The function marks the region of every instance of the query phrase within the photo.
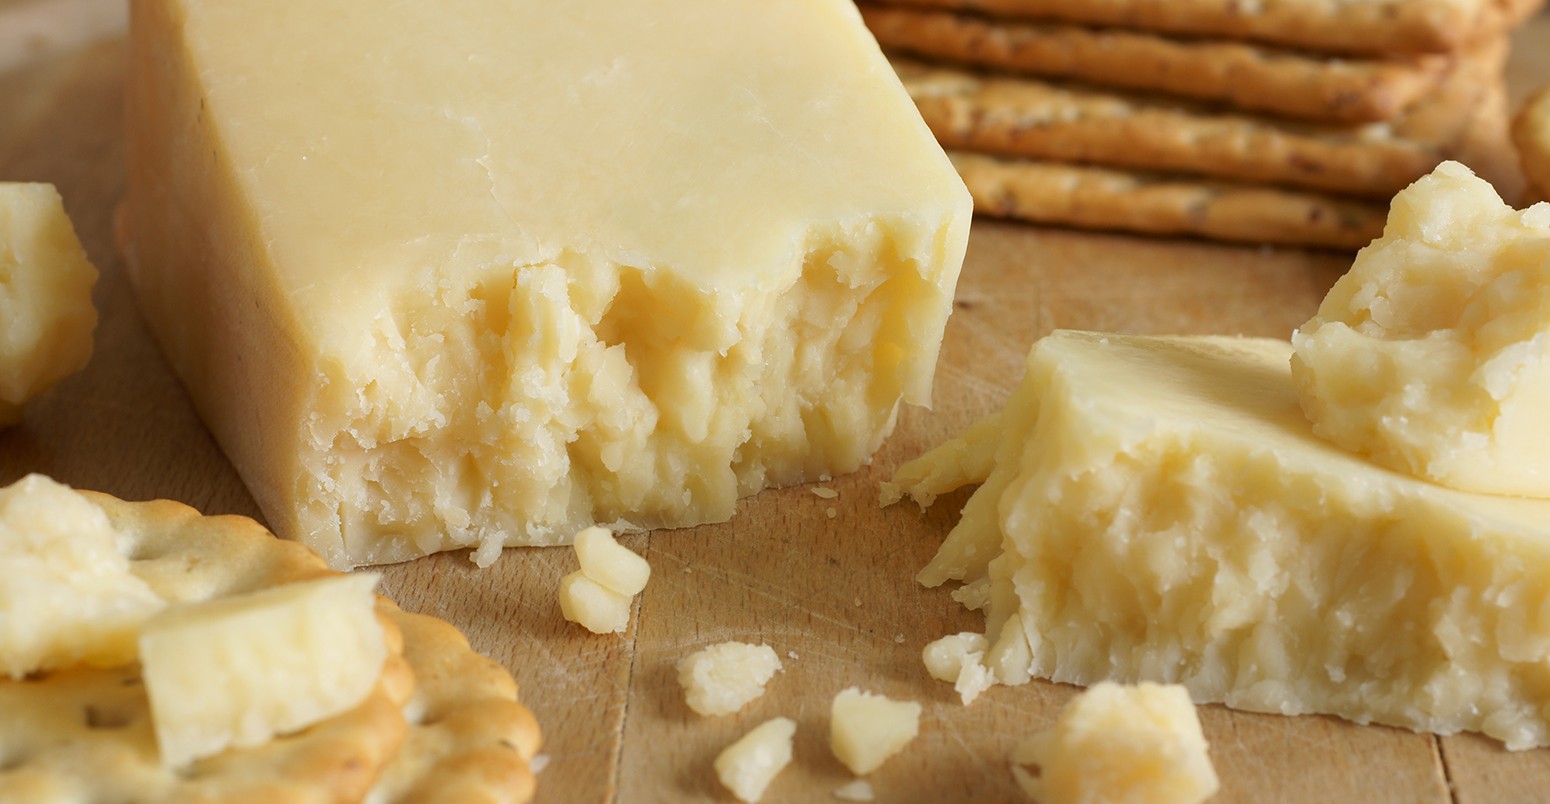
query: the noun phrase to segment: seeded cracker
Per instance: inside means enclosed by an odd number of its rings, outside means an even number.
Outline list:
[[[899,60],[894,64],[929,126],[945,147],[1002,155],[1184,173],[1386,199],[1457,152],[1469,124],[1500,85],[1498,76],[1505,56],[1505,43],[1492,42],[1454,68],[1434,92],[1391,123],[1360,126],[1302,124],[1215,111],[1174,99],[1103,91],[1037,80],[1005,78]]]
[[[977,12],[1000,16],[1052,20],[1190,35],[1256,40],[1329,52],[1388,53],[1448,51],[1502,33],[1541,6],[1542,0],[1227,0],[889,0],[893,4]]]
[[[881,45],[890,52],[974,68],[1081,81],[1112,87],[1162,93],[1227,104],[1239,109],[1313,120],[1360,123],[1390,120],[1438,84],[1452,57],[1444,55],[1414,55],[1380,58],[1343,58],[1245,42],[1173,38],[1148,32],[1092,28],[1060,23],[1006,20],[935,10],[862,5],[863,17]]]

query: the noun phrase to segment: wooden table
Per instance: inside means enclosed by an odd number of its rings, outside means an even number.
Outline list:
[[[875,488],[892,468],[1001,405],[1020,375],[1022,359],[1033,339],[1056,327],[1159,333],[1238,333],[1283,337],[1310,315],[1348,257],[1068,232],[978,221],[938,373],[935,410],[909,410],[871,468],[829,483],[840,497],[826,501],[802,488],[766,492],[744,501],[728,524],[626,537],[655,569],[627,635],[596,637],[562,621],[553,594],[574,560],[569,550],[508,550],[494,567],[479,572],[463,554],[445,554],[386,569],[386,591],[406,607],[447,618],[513,671],[547,736],[539,799],[548,802],[728,800],[709,767],[720,748],[763,719],[783,714],[799,722],[795,763],[772,785],[767,801],[825,800],[851,777],[827,750],[827,702],[841,687],[856,685],[925,705],[921,737],[871,777],[879,802],[1018,800],[1005,758],[1017,739],[1049,723],[1075,688],[1045,683],[991,690],[968,709],[923,671],[919,651],[930,639],[981,625],[942,589],[926,590],[911,580],[954,520],[962,493],[922,515],[909,505],[878,509]],[[145,330],[112,243],[111,216],[123,189],[120,89],[125,48],[120,33],[89,45],[1,37],[0,132],[0,179],[57,183],[89,253],[104,274],[95,294],[102,315],[91,365],[30,407],[22,426],[0,433],[0,484],[32,471],[132,499],[171,497],[212,513],[261,514],[204,427]],[[1508,754],[1496,741],[1474,736],[1441,738],[1317,717],[1282,718],[1206,706],[1200,713],[1223,784],[1219,801],[1473,802],[1550,800],[1550,750]],[[689,713],[675,680],[674,662],[696,647],[729,639],[771,643],[786,662],[766,696],[737,715],[707,720]],[[1515,93],[1550,77],[1550,19],[1526,28],[1512,70]],[[122,15],[111,0],[0,0],[0,33],[10,12],[49,3]]]

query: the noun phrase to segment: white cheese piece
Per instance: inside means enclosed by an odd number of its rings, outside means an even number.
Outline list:
[[[925,404],[966,241],[972,202],[849,0],[642,0],[596,7],[569,3],[468,0],[452,4],[327,0],[281,15],[268,0],[149,0],[133,5],[128,89],[126,239],[129,273],[151,327],[207,422],[279,534],[311,544],[335,567],[395,561],[470,545],[483,564],[503,545],[563,543],[588,524],[646,529],[727,520],[742,494],[846,473],[864,464],[892,427],[899,402]]]
[[[990,645],[984,635],[966,632],[939,638],[927,645],[923,651],[923,660],[928,672],[932,677],[955,685],[955,689],[964,705],[970,704],[983,692],[995,684],[995,680],[984,660]]]
[[[559,588],[558,597],[564,619],[581,625],[588,630],[596,634],[621,633],[627,629],[633,598],[613,591],[591,579],[579,570],[562,578]]]
[[[140,636],[141,664],[162,763],[174,768],[230,748],[252,747],[349,710],[362,701],[376,684],[389,649],[375,610],[375,574],[328,577],[268,588],[248,594],[174,606],[147,622]]]
[[[1002,444],[991,472],[933,562],[940,575],[990,580],[986,635],[992,652],[1014,660],[1027,645],[1027,671],[1040,678],[1085,685],[1105,679],[1183,683],[1196,701],[1282,714],[1321,713],[1439,733],[1482,731],[1516,749],[1550,745],[1550,723],[1537,690],[1550,687],[1550,512],[1550,502],[1459,492],[1380,467],[1317,437],[1301,413],[1289,366],[1291,346],[1283,341],[1229,338],[1154,338],[1057,331],[1030,352],[1026,377],[1002,416]]]
[[[88,364],[92,349],[92,337],[97,319],[90,293],[98,275],[82,248],[56,189],[50,184],[0,182],[0,428],[20,420],[22,405]]]
[[[763,694],[767,683],[783,667],[773,649],[766,645],[754,645],[736,642],[724,642],[704,648],[680,660],[677,665],[678,679],[685,692],[687,704],[696,713],[708,716],[731,714]]]
[[[777,717],[758,726],[722,751],[713,763],[721,783],[742,802],[757,802],[778,773],[788,765],[792,758],[792,747],[796,724],[788,718]]]
[[[590,527],[576,534],[573,545],[583,574],[596,583],[624,596],[633,596],[643,591],[650,577],[650,566],[644,558],[618,543],[606,528]]]
[[[1094,801],[1112,804],[1200,804],[1218,791],[1219,785],[1195,709],[1183,687],[1143,683],[1132,688],[1103,681],[1075,697],[1062,711],[1053,727],[1022,744],[1013,758],[1014,765],[1038,765],[1040,775],[1017,774],[1027,793],[1042,804],[1087,804]]]
[[[1550,498],[1550,324],[1550,203],[1519,212],[1503,202],[1491,186],[1461,165],[1449,161],[1396,196],[1383,236],[1361,251],[1349,272],[1334,285],[1317,312],[1292,339],[1296,350],[1292,366],[1302,406],[1319,435],[1392,468],[1460,490]]]
[[[0,671],[16,680],[34,672],[77,666],[110,667],[132,663],[137,656],[136,641],[141,624],[167,605],[144,581],[132,574],[120,537],[100,508],[75,491],[44,476],[32,474],[0,490]]]
[[[830,743],[833,754],[857,776],[869,774],[899,752],[919,734],[920,704],[910,701],[897,701],[852,687],[839,692],[831,702]]]
[[[833,794],[836,799],[847,801],[870,802],[875,800],[875,794],[871,785],[866,779],[856,779],[834,790]]]

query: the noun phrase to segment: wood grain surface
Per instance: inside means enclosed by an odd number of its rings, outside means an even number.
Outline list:
[[[921,736],[870,778],[880,802],[1018,801],[1006,759],[1017,739],[1048,724],[1075,688],[1045,683],[991,690],[971,707],[961,707],[948,687],[927,678],[918,655],[928,640],[980,625],[942,589],[926,590],[911,581],[951,524],[966,495],[958,494],[923,515],[911,506],[876,507],[876,485],[891,469],[999,407],[1019,378],[1022,358],[1034,339],[1056,327],[1155,333],[1237,333],[1283,337],[1310,315],[1349,257],[1056,231],[977,220],[939,370],[934,410],[909,410],[871,468],[826,484],[840,495],[827,501],[803,487],[767,492],[745,500],[729,524],[625,537],[655,571],[626,635],[596,637],[562,621],[554,597],[558,579],[575,567],[569,549],[511,549],[490,569],[477,571],[464,554],[447,554],[387,568],[385,590],[406,608],[436,614],[466,630],[475,646],[510,667],[546,733],[540,802],[729,800],[709,767],[721,747],[762,720],[782,714],[798,721],[795,763],[771,786],[766,801],[823,801],[851,778],[827,749],[828,707],[832,695],[851,684],[924,704]],[[170,497],[212,513],[260,514],[147,335],[113,246],[111,217],[123,190],[120,89],[125,52],[121,36],[48,48],[33,40],[0,77],[0,179],[57,183],[102,279],[95,293],[101,317],[91,366],[30,406],[21,426],[0,433],[0,484],[34,471],[130,499]],[[1508,754],[1494,741],[1472,736],[1441,738],[1317,717],[1282,718],[1206,707],[1200,713],[1224,787],[1217,801],[1488,802],[1550,800],[1550,750]],[[769,643],[786,663],[765,696],[737,715],[703,719],[688,711],[675,680],[674,663],[693,648],[728,639]],[[1542,19],[1522,32],[1512,74],[1515,93],[1550,77],[1545,57],[1550,25]],[[9,11],[48,0],[0,0],[0,30]]]

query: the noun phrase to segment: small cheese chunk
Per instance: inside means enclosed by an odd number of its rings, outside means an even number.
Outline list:
[[[866,775],[881,766],[885,761],[901,751],[919,733],[920,704],[910,701],[897,701],[852,687],[839,692],[831,703],[830,742],[834,755],[856,775]]]
[[[92,352],[92,337],[97,318],[90,294],[98,276],[82,248],[56,189],[50,184],[0,182],[0,428],[18,422],[23,404],[85,366]]]
[[[1384,235],[1359,253],[1350,271],[1333,286],[1316,315],[1295,334],[1292,368],[1302,406],[1320,436],[1389,467],[1460,490],[1550,498],[1550,322],[1550,203],[1519,212],[1504,203],[1489,184],[1458,163],[1447,162],[1396,196]]]
[[[954,684],[963,704],[968,705],[996,681],[984,661],[990,644],[984,635],[965,632],[959,634],[942,637],[928,644],[923,651],[923,660],[929,673],[933,678]]]
[[[624,632],[628,626],[633,598],[613,591],[597,583],[578,570],[564,577],[559,588],[559,601],[564,619],[581,625],[591,632],[599,634]]]
[[[588,524],[669,528],[730,519],[741,495],[849,472],[865,464],[893,426],[900,402],[925,405],[968,234],[972,201],[849,0],[638,0],[603,5],[499,0],[402,3],[331,0],[276,14],[271,0],[147,0],[133,5],[127,98],[126,250],[129,275],[163,350],[277,533],[311,544],[335,567],[391,562],[476,544],[475,561],[488,564],[503,545],[561,544]]]
[[[194,760],[230,749],[255,746],[346,711],[361,702],[375,685],[389,650],[375,611],[377,575],[365,574],[297,582],[242,595],[174,606],[147,622],[140,636],[141,663],[162,763],[179,768]]]
[[[1033,346],[1025,379],[1002,414],[1002,451],[922,578],[988,581],[986,662],[1001,683],[1019,683],[1014,664],[1041,678],[1084,685],[1107,679],[1181,682],[1195,700],[1282,714],[1321,713],[1439,733],[1481,730],[1515,749],[1550,745],[1550,717],[1537,690],[1550,689],[1550,630],[1542,623],[1550,605],[1550,501],[1461,492],[1388,470],[1316,436],[1300,408],[1290,369],[1290,343],[1242,338],[1158,338],[1056,331]]]
[[[1077,696],[1065,707],[1054,727],[1029,739],[1014,756],[1014,763],[1037,765],[1041,770],[1037,778],[1018,774],[1028,794],[1043,804],[1200,804],[1220,788],[1194,707],[1185,688],[1144,683],[1131,688],[1104,681]]]
[[[843,801],[870,802],[875,801],[875,794],[870,783],[864,779],[856,779],[834,790],[833,794],[835,798]]]
[[[704,648],[680,660],[677,665],[678,679],[685,691],[687,703],[694,712],[708,716],[731,714],[763,694],[767,683],[782,666],[773,649],[766,645],[754,645],[736,642],[725,642]]]
[[[776,775],[789,764],[792,758],[792,747],[796,724],[788,718],[777,717],[760,725],[726,748],[716,758],[714,766],[721,783],[742,802],[755,802],[759,800]]]
[[[579,560],[582,573],[598,584],[626,597],[638,594],[645,588],[650,576],[650,567],[645,559],[623,546],[618,544],[606,528],[592,527],[583,530],[574,536],[574,548]]]
[[[0,490],[0,671],[19,679],[31,673],[75,666],[110,667],[132,663],[136,656],[136,640],[141,623],[167,605],[145,582],[131,573],[129,559],[105,513],[77,492],[36,473]]]

